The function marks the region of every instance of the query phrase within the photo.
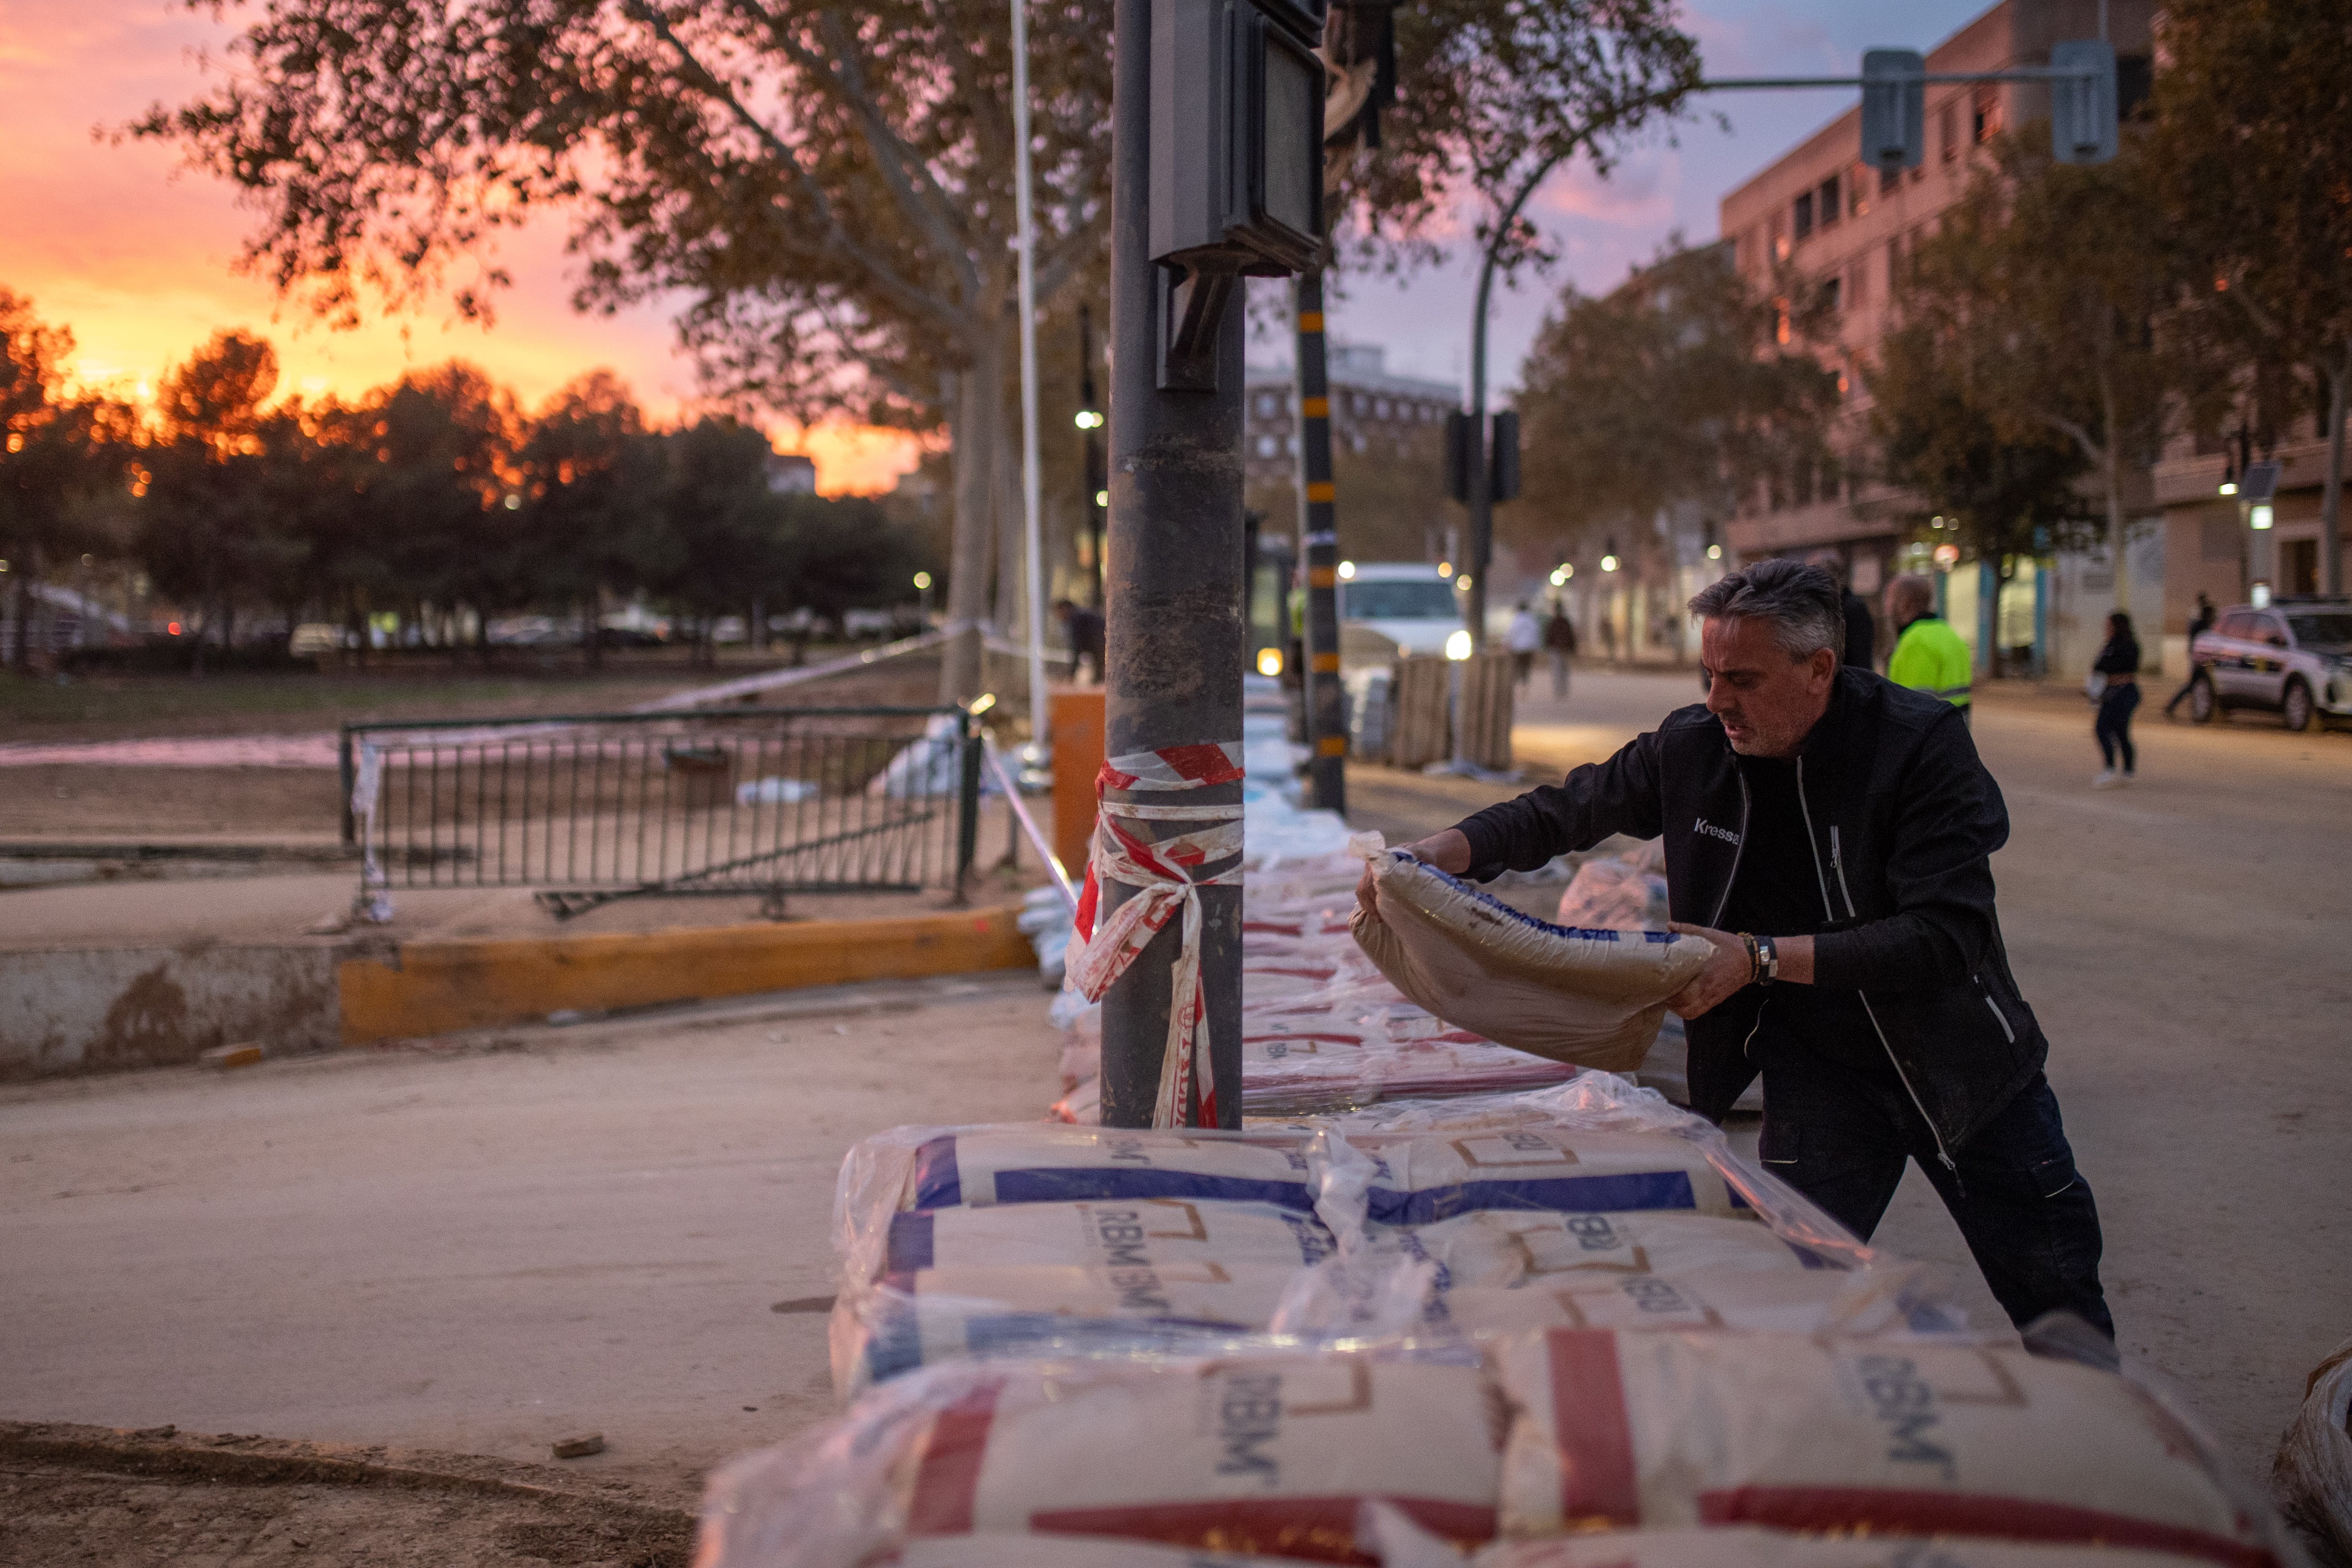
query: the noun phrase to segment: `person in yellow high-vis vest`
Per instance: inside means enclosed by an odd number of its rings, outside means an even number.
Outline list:
[[[1906,575],[1895,577],[1885,592],[1887,617],[1899,633],[1885,674],[1896,684],[1927,691],[1957,706],[1967,719],[1971,713],[1972,658],[1965,642],[1936,611],[1933,584],[1922,575]]]

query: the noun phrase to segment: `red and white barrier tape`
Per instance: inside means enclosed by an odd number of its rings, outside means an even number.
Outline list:
[[[1181,1125],[1188,1097],[1197,1080],[1201,1125],[1217,1126],[1216,1091],[1201,981],[1202,887],[1239,885],[1240,867],[1203,878],[1195,875],[1202,866],[1238,856],[1243,848],[1242,805],[1156,805],[1102,799],[1106,789],[1173,793],[1242,780],[1240,743],[1202,743],[1108,758],[1097,776],[1098,816],[1066,968],[1074,985],[1090,1000],[1099,1000],[1160,931],[1181,911],[1181,943],[1172,973],[1169,1025],[1152,1124],[1157,1128]],[[1121,826],[1120,820],[1201,824],[1157,841],[1147,841]],[[1108,879],[1141,890],[1097,922],[1100,884]]]

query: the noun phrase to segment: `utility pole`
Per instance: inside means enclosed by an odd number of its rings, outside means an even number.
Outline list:
[[[1305,592],[1301,686],[1313,806],[1341,813],[1345,812],[1346,702],[1340,680],[1337,574],[1339,562],[1321,269],[1302,273],[1295,284],[1296,362],[1294,426],[1297,437],[1298,559]]]
[[[1241,686],[1245,644],[1243,481],[1243,276],[1296,273],[1321,248],[1321,0],[1116,0],[1111,290],[1112,380],[1107,605],[1106,740],[1091,930],[1075,972],[1103,1004],[1101,1083],[1104,1125],[1241,1124]],[[1140,899],[1157,918],[1139,928],[1122,911]]]
[[[1104,460],[1102,431],[1107,422],[1097,391],[1090,306],[1082,302],[1078,313],[1080,367],[1080,405],[1075,421],[1083,433],[1083,517],[1093,591],[1092,606],[1099,610],[1105,603],[1103,569],[1108,479]]]

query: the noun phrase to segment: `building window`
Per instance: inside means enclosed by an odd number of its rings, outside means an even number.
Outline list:
[[[1841,220],[1840,177],[1833,174],[1821,184],[1818,194],[1818,210],[1820,226],[1824,228],[1835,226]]]
[[[1866,216],[1871,206],[1866,178],[1867,170],[1864,166],[1857,165],[1847,179],[1847,192],[1849,205],[1849,216]]]
[[[1904,171],[1899,168],[1881,169],[1879,179],[1879,195],[1884,197],[1893,195],[1899,189]]]
[[[1770,223],[1772,259],[1777,262],[1786,260],[1790,253],[1790,241],[1783,228],[1781,217],[1776,213]]]
[[[1379,399],[1375,405],[1375,417],[1385,420],[1391,419],[1393,410],[1388,399]]]
[[[1276,437],[1269,435],[1263,435],[1257,437],[1256,446],[1257,455],[1261,458],[1273,458],[1280,451],[1280,444]]]
[[[1259,395],[1256,400],[1256,412],[1261,418],[1269,418],[1275,416],[1278,410],[1278,400],[1276,395],[1268,393]]]
[[[1823,309],[1832,313],[1839,312],[1843,307],[1842,298],[1843,292],[1841,277],[1832,276],[1822,280],[1820,286],[1820,300]]]
[[[1890,297],[1900,289],[1902,279],[1902,258],[1901,239],[1899,236],[1887,242],[1885,261],[1887,290]]]
[[[1795,198],[1793,208],[1794,238],[1801,243],[1811,236],[1814,226],[1814,193],[1810,190]]]
[[[2002,108],[1998,88],[1983,86],[1976,89],[1973,97],[1971,121],[1971,145],[1981,145],[2002,129]]]
[[[1958,136],[1957,102],[1948,100],[1938,110],[1939,162],[1949,163],[1956,160],[1960,153]]]

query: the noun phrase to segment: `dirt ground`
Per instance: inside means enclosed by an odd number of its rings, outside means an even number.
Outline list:
[[[44,1568],[79,1562],[124,1568],[172,1565],[333,1563],[339,1568],[406,1568],[420,1562],[460,1567],[544,1563],[569,1568],[684,1568],[691,1552],[692,1515],[685,1507],[646,1500],[620,1483],[587,1484],[562,1469],[446,1454],[291,1443],[245,1434],[184,1434],[170,1426],[131,1434],[75,1426],[0,1423],[0,1568]]]

